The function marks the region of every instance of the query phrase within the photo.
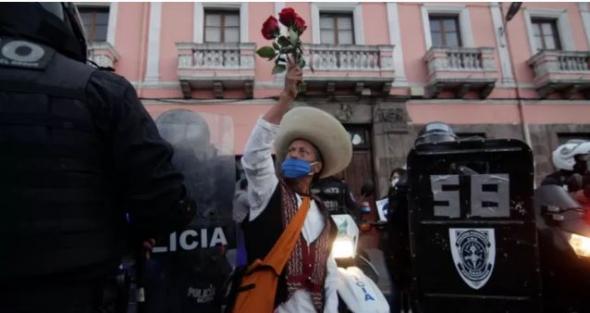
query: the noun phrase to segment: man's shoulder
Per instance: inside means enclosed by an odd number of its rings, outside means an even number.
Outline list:
[[[61,76],[66,72],[65,74],[69,75],[69,79],[77,80],[81,83],[86,82],[85,89],[87,94],[95,92],[103,96],[106,94],[122,96],[129,88],[133,88],[131,84],[123,77],[111,71],[99,69],[90,65],[70,58],[56,51],[52,67],[49,70],[53,72],[59,72]]]
[[[85,88],[85,95],[88,105],[95,112],[106,115],[99,115],[109,119],[116,116],[120,116],[129,109],[137,110],[141,105],[140,101],[138,100],[133,86],[124,78],[114,73],[102,70],[95,70],[92,74]]]
[[[99,88],[105,92],[110,92],[114,94],[121,95],[129,89],[133,87],[129,81],[123,77],[117,74],[110,71],[102,70],[95,70],[92,74],[90,78],[89,84]]]

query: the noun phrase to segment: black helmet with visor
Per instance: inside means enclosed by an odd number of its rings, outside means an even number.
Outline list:
[[[27,39],[44,44],[53,48],[66,56],[85,63],[87,59],[87,46],[85,34],[77,8],[73,3],[63,2],[45,2],[41,3],[4,3],[0,4],[0,36],[10,36]]]

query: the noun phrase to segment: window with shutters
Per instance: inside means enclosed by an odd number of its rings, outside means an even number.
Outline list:
[[[533,18],[531,22],[533,31],[533,35],[535,44],[537,50],[561,50],[561,44],[558,31],[556,19],[540,18]]]
[[[109,16],[109,7],[79,6],[78,9],[81,17],[88,41],[93,42],[102,42],[106,41],[107,37],[108,22]]]
[[[433,47],[442,48],[446,48],[461,47],[462,45],[459,23],[459,19],[457,15],[429,15],[430,32]]]
[[[205,42],[222,43],[235,43],[240,42],[240,16],[239,11],[205,10],[205,17],[204,26],[205,34],[204,38]]]
[[[354,36],[353,15],[349,13],[320,13],[320,42],[324,44],[343,45],[355,44]]]

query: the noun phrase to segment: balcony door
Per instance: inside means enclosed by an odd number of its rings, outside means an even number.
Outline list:
[[[352,13],[320,13],[320,40],[322,44],[341,45],[350,45],[355,44],[354,35],[353,18]]]
[[[534,18],[532,20],[533,34],[537,50],[561,50],[561,44],[558,31],[557,24],[557,20],[555,19]]]
[[[462,43],[459,25],[459,19],[457,15],[430,15],[429,20],[432,43],[432,46],[438,48],[452,48],[461,47]]]
[[[105,42],[107,39],[107,34],[109,14],[109,6],[79,6],[78,8],[86,34],[88,42]]]
[[[205,10],[205,27],[204,25],[205,32],[204,41],[210,43],[236,43],[240,42],[240,16],[238,11],[228,10]]]

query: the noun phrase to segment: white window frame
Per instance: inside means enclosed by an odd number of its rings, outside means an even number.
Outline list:
[[[502,73],[502,84],[513,84],[514,82],[511,60],[507,45],[506,38],[506,34],[504,30],[502,12],[500,8],[500,3],[496,2],[493,2],[489,4],[492,15],[492,20],[495,32],[495,36],[497,45],[497,49],[499,57]]]
[[[110,43],[114,48],[115,44],[115,39],[117,23],[118,7],[118,2],[105,3],[107,2],[77,2],[74,4],[78,7],[96,7],[109,8],[109,12],[107,30],[107,35],[106,42]]]
[[[311,3],[312,34],[312,44],[321,44],[320,35],[320,13],[352,13],[353,17],[353,23],[354,39],[355,45],[365,45],[362,11],[362,5],[358,3]]]
[[[118,2],[110,2],[109,15],[107,33],[107,42],[109,42],[114,48],[115,44],[117,23],[118,9]]]
[[[160,51],[161,24],[162,2],[150,2],[149,26],[147,52],[147,61],[145,77],[145,81],[152,83],[158,82],[159,80]]]
[[[193,42],[198,43],[204,43],[204,25],[203,23],[206,9],[218,10],[229,9],[236,9],[239,11],[240,21],[240,43],[247,43],[249,39],[248,36],[248,2],[240,3],[212,3],[194,2],[193,23]]]
[[[582,18],[583,23],[586,37],[588,46],[590,46],[590,7],[588,3],[580,2],[578,5],[579,11]]]
[[[430,30],[429,16],[432,14],[449,14],[458,15],[460,32],[461,35],[462,47],[474,47],[473,35],[472,33],[470,17],[468,8],[462,4],[437,5],[427,4],[423,4],[421,8],[423,28],[426,50],[429,50],[432,46],[432,40]]]
[[[561,45],[562,51],[574,51],[575,48],[567,12],[565,9],[537,9],[525,8],[523,12],[525,20],[531,55],[535,55],[539,50],[536,49],[534,34],[533,30],[532,19],[537,18],[548,18],[557,20],[557,29]]]
[[[389,32],[390,40],[390,44],[394,46],[392,57],[396,76],[393,85],[398,86],[407,86],[408,82],[405,73],[404,59],[403,52],[401,37],[401,28],[399,20],[398,9],[398,4],[393,2],[388,2],[386,5],[387,11]]]

